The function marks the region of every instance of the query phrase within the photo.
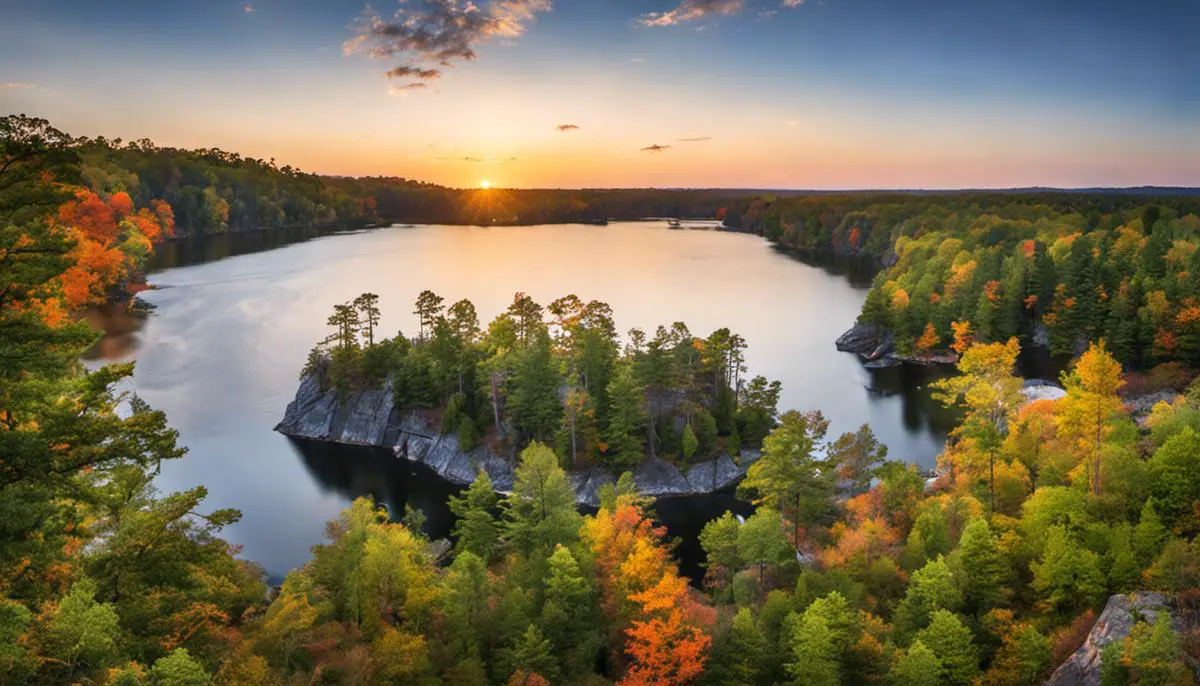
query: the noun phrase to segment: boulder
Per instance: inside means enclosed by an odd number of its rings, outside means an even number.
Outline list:
[[[656,497],[687,495],[694,493],[692,486],[675,465],[658,458],[648,458],[634,470],[633,475],[635,484],[639,492],[647,496]]]
[[[836,345],[838,350],[845,352],[851,352],[861,354],[867,354],[875,351],[884,340],[890,336],[886,330],[876,325],[870,324],[857,324],[837,338]]]
[[[1026,404],[1039,400],[1058,400],[1066,395],[1066,391],[1059,386],[1051,382],[1037,379],[1025,380],[1024,386],[1021,391]]]

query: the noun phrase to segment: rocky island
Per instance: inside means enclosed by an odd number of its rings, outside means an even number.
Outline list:
[[[391,381],[379,389],[352,392],[340,397],[335,389],[323,390],[324,370],[304,376],[276,431],[292,437],[353,445],[376,446],[392,450],[397,457],[425,465],[450,482],[468,486],[481,469],[486,471],[497,489],[505,493],[512,487],[515,461],[499,454],[486,444],[463,450],[456,434],[443,432],[421,413],[395,407]],[[744,477],[749,466],[760,455],[757,450],[741,449],[737,461],[726,454],[682,468],[662,458],[646,458],[632,473],[639,493],[655,497],[684,496],[711,493],[731,487]],[[577,504],[597,508],[601,486],[617,483],[613,471],[601,465],[570,471]]]
[[[401,458],[425,465],[450,482],[467,486],[482,469],[502,493],[512,487],[519,450],[535,440],[553,448],[570,477],[579,505],[599,506],[601,489],[627,471],[643,496],[666,497],[713,493],[737,484],[760,454],[756,448],[775,423],[780,385],[761,377],[745,378],[744,339],[724,328],[704,338],[693,336],[683,323],[659,327],[652,336],[634,328],[621,345],[608,304],[566,296],[544,308],[518,292],[511,306],[482,331],[472,304],[464,300],[445,308],[440,297],[426,290],[417,300],[418,336],[375,340],[380,312],[372,293],[337,307],[329,322],[333,332],[311,352],[296,394],[275,430],[296,438],[387,448]]]

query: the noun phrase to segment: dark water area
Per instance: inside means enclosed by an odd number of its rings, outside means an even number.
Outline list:
[[[308,349],[327,334],[325,321],[333,306],[368,290],[381,296],[383,332],[417,330],[412,301],[426,287],[452,301],[469,297],[485,322],[502,312],[518,290],[545,304],[566,293],[610,303],[621,331],[683,321],[699,336],[725,325],[747,339],[749,371],[783,382],[780,409],[821,410],[830,421],[830,439],[869,423],[893,457],[931,468],[956,417],[930,398],[928,384],[948,370],[905,366],[868,371],[854,355],[837,352],[832,343],[856,318],[875,270],[868,262],[844,259],[814,264],[777,250],[756,236],[710,231],[670,231],[665,223],[629,222],[598,226],[574,225],[490,228],[443,226],[393,227],[346,233],[299,230],[222,235],[171,242],[158,252],[149,279],[155,289],[140,294],[154,309],[142,319],[117,309],[93,313],[95,323],[110,332],[90,353],[90,364],[131,359],[137,362],[131,390],[167,415],[190,454],[164,465],[156,485],[165,492],[206,485],[209,508],[241,508],[244,518],[224,533],[276,579],[308,559],[310,547],[323,539],[324,523],[356,497],[369,494],[399,518],[407,504],[425,511],[427,534],[441,538],[453,527],[445,499],[458,490],[425,468],[395,458],[386,450],[294,441],[272,431],[293,396]],[[655,509],[673,539],[685,573],[698,578],[702,559],[696,537],[703,524],[728,510],[747,515],[750,507],[729,493],[659,501]]]

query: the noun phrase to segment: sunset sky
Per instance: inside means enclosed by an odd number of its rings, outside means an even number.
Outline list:
[[[380,0],[369,8],[360,0],[148,1],[0,0],[0,112],[39,115],[73,134],[152,139],[162,145],[221,148],[329,174],[402,176],[457,186],[495,185],[512,187],[661,186],[846,189],[1050,186],[1200,185],[1200,3],[1195,0],[482,0]]]

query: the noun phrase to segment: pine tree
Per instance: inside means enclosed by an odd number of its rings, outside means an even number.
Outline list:
[[[964,528],[955,557],[963,579],[964,610],[980,617],[1003,603],[1005,595],[1005,584],[1009,576],[1009,570],[998,548],[997,542],[986,520],[974,519]]]
[[[793,658],[788,668],[796,683],[811,686],[837,686],[840,682],[837,659],[835,657],[834,635],[823,616],[815,613],[810,615],[806,613],[801,620],[795,631],[792,641]]]
[[[919,640],[916,640],[894,664],[891,673],[891,681],[897,686],[938,686],[943,683],[941,678],[942,666],[935,654]]]
[[[933,613],[929,626],[917,634],[916,640],[928,647],[935,655],[941,667],[942,682],[956,686],[968,686],[979,672],[979,660],[978,649],[973,643],[973,637],[970,629],[962,624],[957,615],[946,610],[938,610]]]
[[[451,511],[459,520],[455,523],[453,534],[457,537],[457,548],[475,554],[486,563],[492,559],[498,547],[499,527],[493,513],[497,505],[498,499],[489,475],[486,470],[480,469],[475,479],[463,495],[450,497],[448,504]]]
[[[645,403],[643,391],[637,384],[628,365],[620,365],[616,369],[608,386],[607,393],[609,404],[606,435],[608,460],[612,466],[621,470],[635,468],[645,457],[645,449],[643,439],[644,432],[643,428],[647,420],[644,407]]]

